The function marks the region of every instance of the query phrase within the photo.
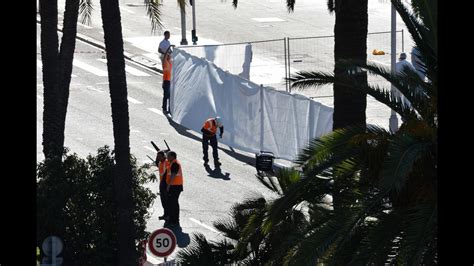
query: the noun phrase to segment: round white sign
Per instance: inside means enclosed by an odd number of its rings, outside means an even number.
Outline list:
[[[151,253],[159,257],[166,257],[170,255],[174,250],[176,246],[176,238],[173,232],[166,228],[162,228],[155,231],[150,235],[148,243],[149,248]]]

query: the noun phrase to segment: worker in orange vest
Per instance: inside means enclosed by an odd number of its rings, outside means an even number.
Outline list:
[[[156,163],[158,167],[160,177],[159,193],[160,191],[160,198],[164,213],[162,216],[159,216],[159,220],[165,220],[169,219],[169,210],[167,202],[168,198],[167,187],[166,179],[167,175],[167,171],[169,164],[169,163],[166,159],[166,155],[164,151],[158,151],[156,158]]]
[[[215,167],[219,168],[221,164],[218,157],[218,147],[216,134],[218,127],[220,131],[219,135],[221,139],[224,131],[224,128],[220,117],[218,116],[216,117],[207,119],[204,123],[201,130],[203,134],[202,140],[204,165],[208,167],[208,147],[209,141],[213,151],[213,156]]]
[[[178,201],[180,194],[183,190],[183,177],[182,168],[180,163],[177,159],[177,154],[173,151],[169,151],[167,154],[167,158],[169,162],[168,167],[166,178],[168,197],[167,203],[169,208],[169,220],[165,224],[165,226],[170,227],[180,227],[179,212],[180,214],[179,205],[179,201]]]
[[[172,62],[170,54],[170,52],[168,52],[164,55],[162,64],[163,70],[163,86],[162,84],[163,92],[163,96],[162,109],[164,114],[169,113],[170,113],[169,108],[168,101],[170,97],[170,86],[172,67]]]

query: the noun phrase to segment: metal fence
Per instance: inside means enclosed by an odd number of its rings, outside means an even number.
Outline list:
[[[333,72],[334,66],[334,36],[318,36],[314,37],[288,38],[240,43],[205,45],[182,46],[178,48],[198,57],[205,58],[230,73],[242,76],[258,84],[272,87],[278,90],[285,90],[291,92],[291,85],[285,78],[299,71],[318,71]],[[390,68],[390,48],[391,44],[390,31],[367,33],[367,55],[368,61],[379,63]],[[314,90],[305,90],[298,93],[314,98],[332,97],[332,86],[327,86]],[[405,50],[405,37],[402,29],[397,34],[397,54]],[[374,49],[384,51],[386,55],[372,55]],[[369,82],[384,82],[373,77],[369,77]]]

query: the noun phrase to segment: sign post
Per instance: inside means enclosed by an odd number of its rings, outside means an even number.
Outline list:
[[[176,237],[172,231],[166,228],[160,228],[162,229],[155,230],[150,236],[148,241],[148,245],[150,252],[154,255],[158,257],[164,257],[166,263],[167,257],[173,252],[176,246],[176,241],[177,243]]]

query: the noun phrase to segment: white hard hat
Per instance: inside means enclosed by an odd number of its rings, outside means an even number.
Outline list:
[[[216,117],[215,119],[217,126],[221,127],[219,126],[223,126],[222,125],[221,117],[217,116]]]

